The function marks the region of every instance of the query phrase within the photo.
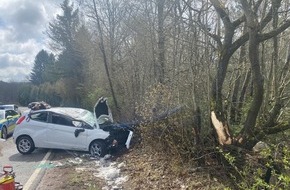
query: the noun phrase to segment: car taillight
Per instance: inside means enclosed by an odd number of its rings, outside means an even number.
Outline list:
[[[25,116],[21,116],[17,121],[16,123],[17,125],[21,123],[25,118]]]

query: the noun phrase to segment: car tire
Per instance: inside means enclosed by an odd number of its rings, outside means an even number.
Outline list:
[[[90,144],[89,149],[91,156],[96,157],[102,157],[106,154],[105,143],[101,141],[96,140],[94,141]]]
[[[1,133],[1,138],[6,140],[8,137],[7,129],[6,126],[3,126]]]
[[[17,144],[16,142],[17,149],[20,153],[26,155],[24,154],[29,154],[33,152],[35,148],[33,140],[28,136],[21,136],[21,138],[20,136],[18,140],[17,138]]]

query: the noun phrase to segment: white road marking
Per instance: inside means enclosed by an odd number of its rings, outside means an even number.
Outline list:
[[[40,172],[42,168],[36,168],[32,175],[31,176],[23,187],[23,190],[31,190],[31,185],[32,187],[33,183],[36,179]],[[51,150],[49,150],[43,159],[40,164],[41,165],[45,164],[45,163],[51,154]]]

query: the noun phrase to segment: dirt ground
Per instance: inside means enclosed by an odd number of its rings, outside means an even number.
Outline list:
[[[53,190],[58,189],[67,190],[94,189],[98,190],[105,185],[105,180],[97,178],[93,175],[95,171],[96,172],[94,160],[90,159],[89,157],[81,158],[77,155],[67,151],[62,150],[56,151],[54,150],[53,156],[51,157],[49,162],[46,167],[46,172],[36,190]]]
[[[86,156],[78,155],[75,153],[68,153],[64,151],[57,152],[51,160],[51,167],[47,167],[46,172],[42,180],[37,189],[40,190],[52,190],[56,189],[71,190],[120,190],[128,190],[151,189],[155,190],[166,189],[182,190],[197,189],[223,189],[225,188],[219,181],[224,179],[218,179],[210,174],[218,172],[217,168],[207,169],[202,169],[197,167],[185,166],[183,171],[180,171],[180,168],[175,168],[174,164],[169,162],[168,158],[157,154],[153,155],[142,149],[136,147],[124,153],[112,156],[108,159],[110,163],[123,164],[120,168],[120,175],[126,176],[126,180],[119,186],[110,185],[106,179],[97,176],[98,171],[98,167],[95,160]]]

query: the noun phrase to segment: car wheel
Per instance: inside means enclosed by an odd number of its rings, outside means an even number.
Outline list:
[[[89,150],[91,155],[95,157],[103,157],[105,154],[106,153],[105,148],[105,143],[101,141],[93,141],[90,145]]]
[[[7,128],[4,126],[2,129],[1,134],[1,138],[6,140],[8,136],[7,132]]]
[[[35,148],[33,140],[28,136],[24,136],[20,137],[17,141],[16,146],[17,144],[17,150],[22,154],[29,154],[34,151]]]

